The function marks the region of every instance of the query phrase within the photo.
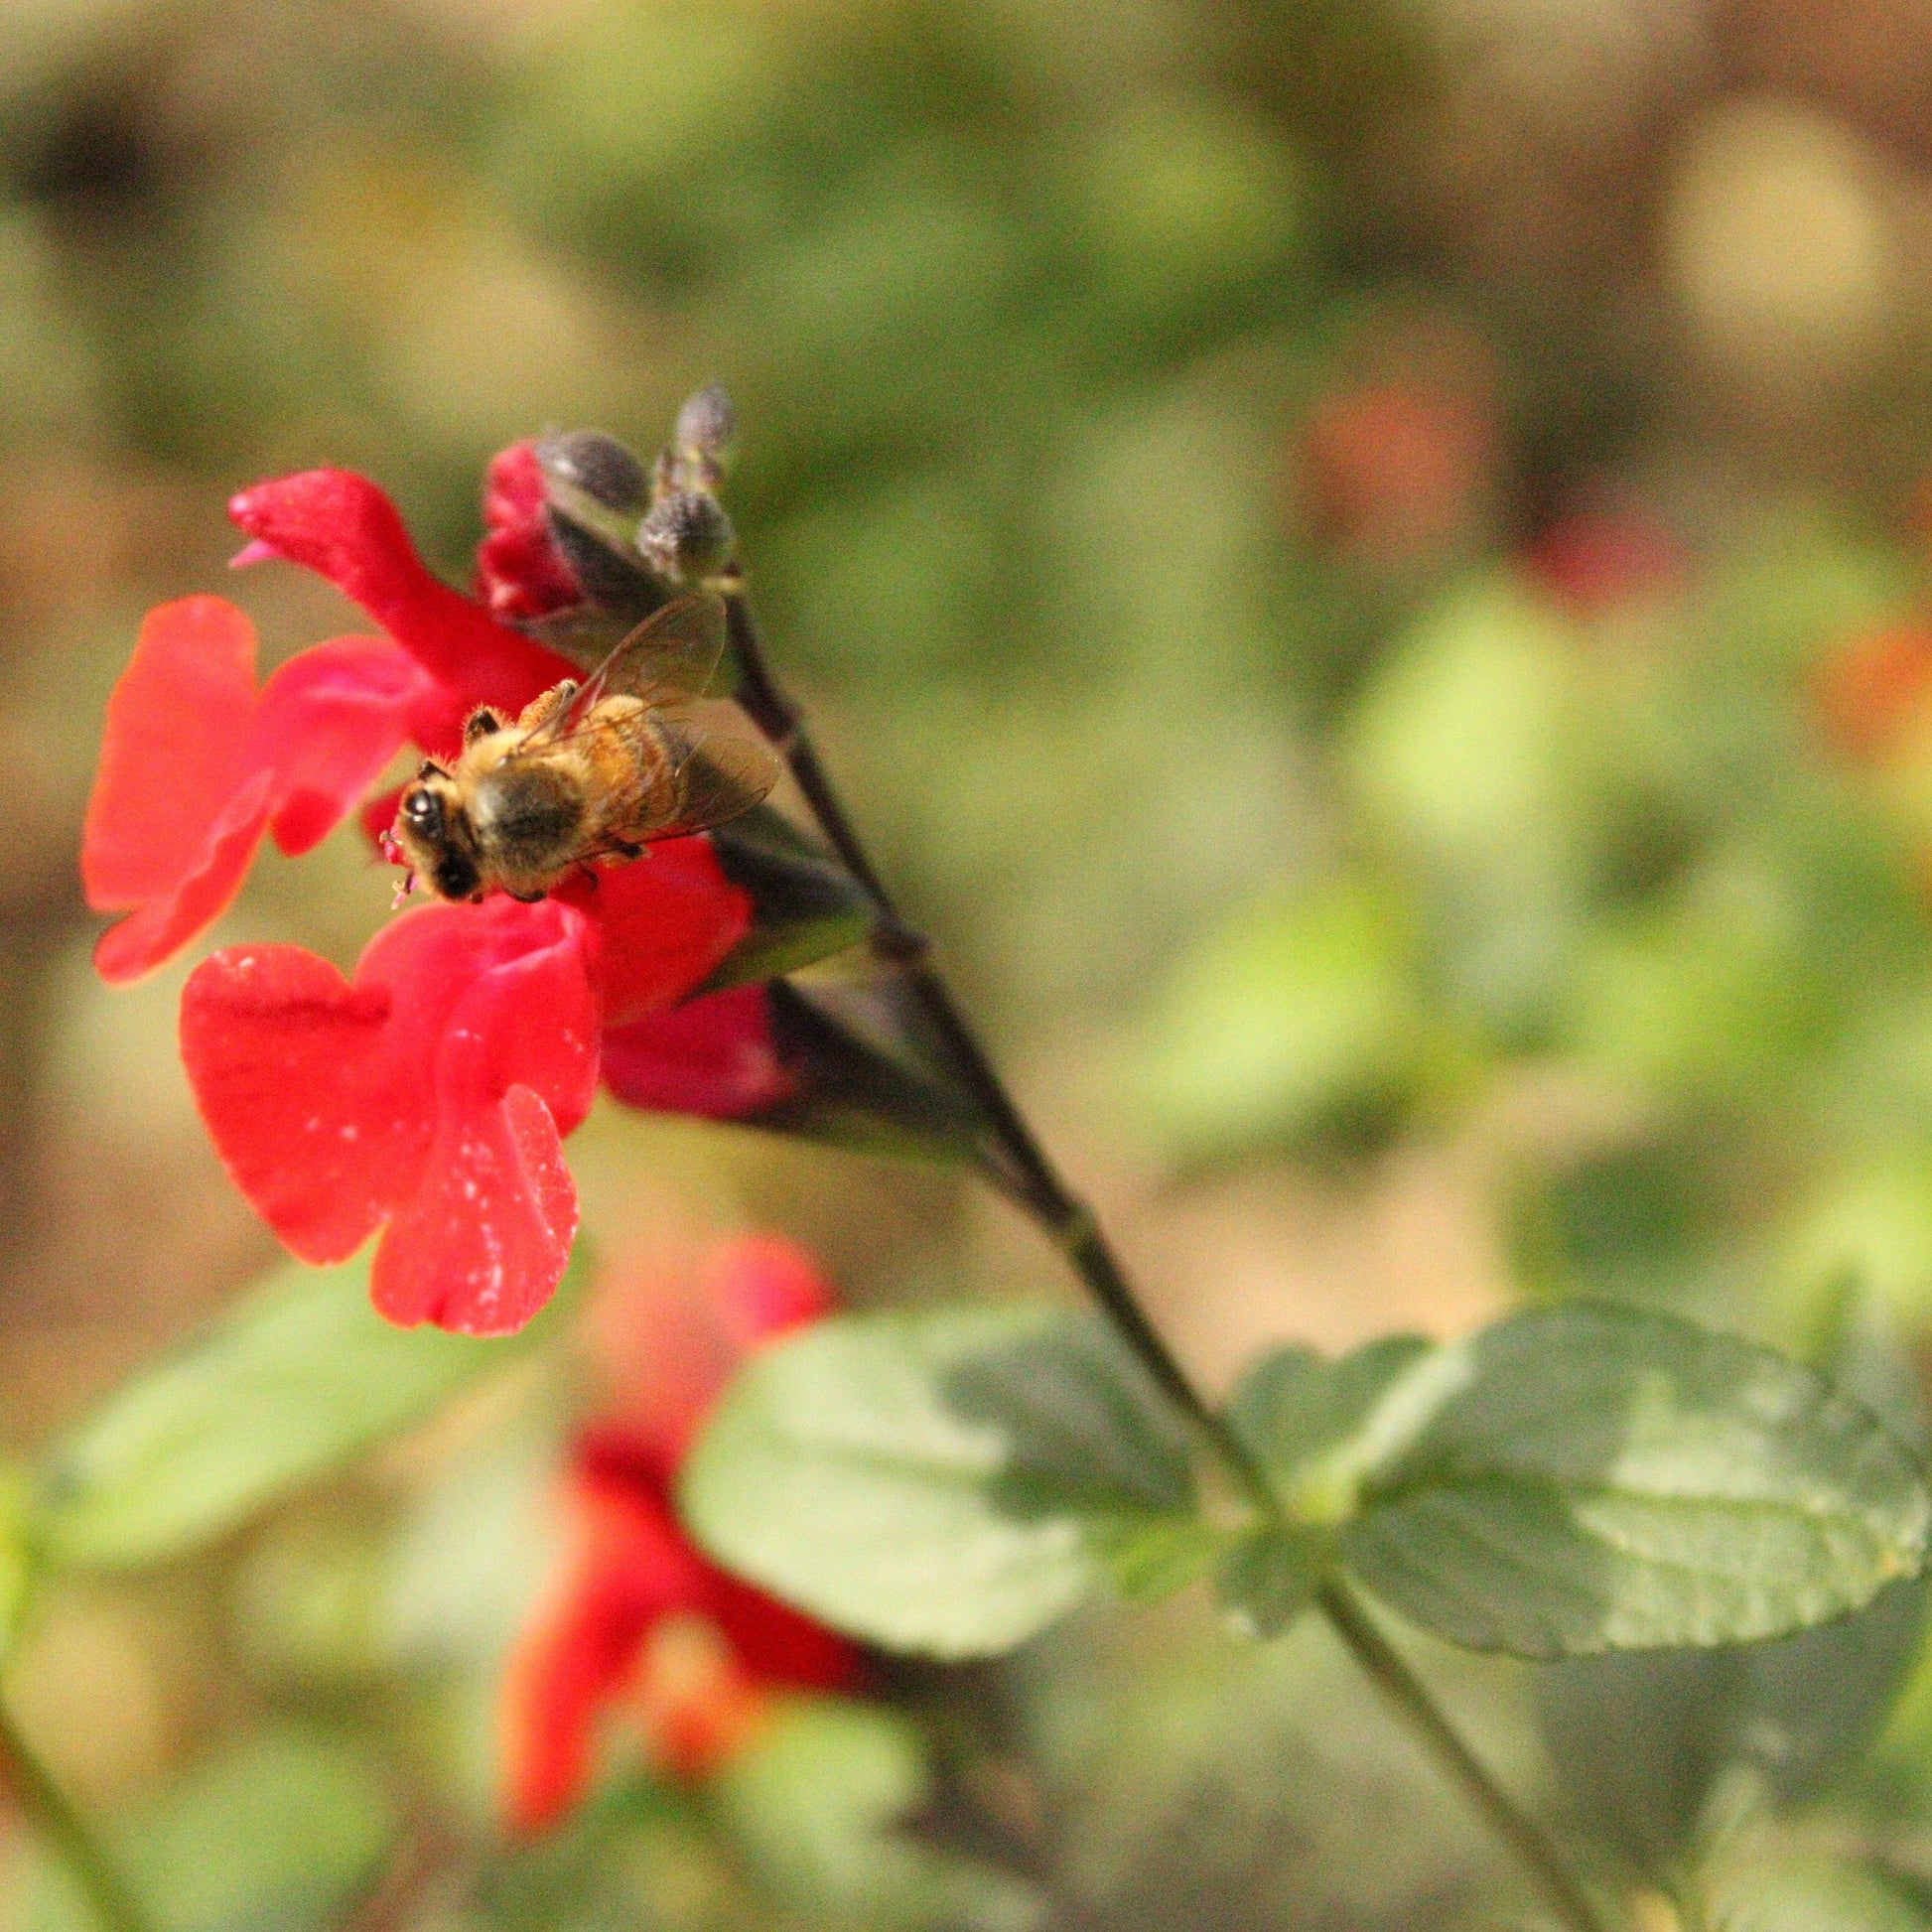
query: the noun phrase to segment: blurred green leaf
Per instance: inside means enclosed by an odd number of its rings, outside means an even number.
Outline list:
[[[1188,959],[1164,998],[1151,1029],[1144,1081],[1157,1122],[1180,1153],[1196,1158],[1239,1152],[1329,1128],[1347,1128],[1393,1112],[1415,1079],[1425,1033],[1406,918],[1393,896],[1362,881],[1343,879],[1295,897],[1250,906],[1209,937]]]
[[[1749,1856],[1730,1858],[1710,1887],[1710,1922],[1728,1932],[1924,1932],[1930,1922],[1905,1896],[1865,1867],[1846,1861],[1800,1852],[1767,1853],[1753,1847]]]
[[[320,1732],[286,1729],[251,1735],[194,1768],[176,1788],[127,1830],[117,1851],[122,1867],[163,1932],[302,1932],[337,1924],[356,1893],[373,1879],[397,1829],[392,1804],[366,1759],[344,1741]],[[76,1932],[95,1923],[64,1872],[43,1862],[29,1896],[28,1923],[33,1932]]]
[[[368,1304],[366,1260],[327,1270],[292,1268],[278,1272],[183,1348],[125,1384],[54,1447],[43,1465],[34,1527],[40,1546],[55,1562],[99,1567],[128,1567],[180,1555],[231,1530],[276,1498],[427,1416],[463,1387],[526,1354],[552,1332],[585,1268],[582,1245],[547,1312],[513,1338],[484,1340],[424,1327],[404,1331],[385,1322]]]
[[[1164,1554],[1195,1509],[1193,1482],[1183,1441],[1141,1373],[1100,1322],[1035,1305],[850,1317],[821,1324],[755,1359],[726,1395],[684,1470],[682,1501],[691,1529],[722,1563],[835,1626],[889,1646],[957,1658],[1009,1649],[1057,1618],[1114,1570],[1136,1577],[1149,1540]]]
[[[1613,743],[1584,681],[1578,641],[1556,609],[1506,572],[1458,585],[1391,651],[1360,699],[1341,748],[1363,816],[1418,873],[1433,901],[1432,935],[1454,993],[1476,1015],[1513,1033],[1542,1020],[1608,836],[1605,777]]]
[[[922,1841],[906,1829],[929,1796],[930,1779],[924,1744],[906,1715],[880,1705],[822,1698],[787,1702],[755,1744],[729,1761],[707,1796],[764,1883],[785,1907],[812,1920],[855,1920],[867,1926],[963,1928],[963,1932],[1030,1932],[1045,1919],[1045,1901],[1021,1878]]]
[[[1257,1639],[1269,1639],[1288,1627],[1310,1604],[1323,1570],[1333,1560],[1331,1540],[1315,1532],[1289,1528],[1269,1528],[1248,1533],[1225,1554],[1214,1578],[1218,1599],[1240,1627]]]
[[[1361,1513],[1341,1530],[1344,1561],[1359,1578],[1413,1620],[1453,1642],[1530,1657],[1756,1639],[1788,1633],[1856,1609],[1922,1567],[1932,1505],[1916,1461],[1866,1414],[1811,1371],[1746,1342],[1651,1312],[1607,1306],[1573,1305],[1523,1312],[1418,1362],[1384,1395],[1371,1421],[1380,1443],[1363,1481]]]

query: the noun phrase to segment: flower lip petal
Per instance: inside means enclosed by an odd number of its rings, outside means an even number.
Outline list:
[[[215,819],[247,777],[246,738],[255,703],[255,632],[246,615],[220,598],[195,597],[156,607],[145,618],[132,655],[108,702],[102,747],[83,831],[82,872],[89,904],[100,910],[127,910],[170,893],[201,863]]]
[[[238,948],[215,954],[191,976],[181,1011],[183,1059],[213,1141],[238,1187],[295,1253],[313,1263],[344,1259],[386,1220],[371,1290],[385,1315],[481,1333],[505,1333],[527,1320],[560,1280],[576,1225],[576,1199],[559,1141],[586,1112],[597,1078],[596,990],[583,916],[568,907],[495,898],[476,906],[432,905],[393,921],[365,949],[352,981],[297,946]]]
[[[269,816],[273,774],[259,770],[224,803],[209,828],[198,859],[172,889],[144,902],[132,915],[104,931],[95,944],[94,966],[101,979],[111,985],[129,984],[156,969],[226,910],[238,892]]]
[[[484,1336],[513,1333],[527,1322],[550,1297],[566,1268],[578,1221],[577,1198],[551,1112],[531,1088],[513,1084],[496,1102],[442,1120],[423,1180],[390,1220],[374,1259],[371,1296],[380,1314],[406,1327],[428,1320],[445,1329]]]

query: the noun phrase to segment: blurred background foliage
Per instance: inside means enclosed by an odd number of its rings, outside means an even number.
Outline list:
[[[1400,1326],[1452,1334],[1525,1295],[1635,1296],[1827,1357],[1848,1315],[1932,1361],[1932,14],[1893,0],[11,0],[0,26],[0,1439],[27,1449],[274,1260],[205,1144],[173,1054],[178,969],[129,994],[95,985],[72,858],[102,703],[147,603],[219,587],[256,615],[270,659],[362,621],[293,570],[224,579],[226,492],[271,473],[333,462],[382,480],[447,574],[467,578],[485,458],[544,426],[598,425],[649,450],[687,390],[723,378],[747,427],[731,497],[778,661],[809,695],[858,812],[1195,1369],[1217,1387],[1265,1340],[1342,1347]],[[584,1352],[510,1375],[444,1422],[195,1562],[63,1592],[35,1623],[15,1683],[32,1733],[85,1804],[121,1821],[180,1927],[854,1924],[1400,1927],[1493,1923],[1512,1881],[1313,1631],[1246,1653],[1199,1606],[1084,1621],[994,1672],[894,1671],[865,1719],[808,1709],[725,1784],[695,1795],[624,1765],[564,1836],[510,1857],[491,1850],[492,1708],[502,1655],[545,1572],[555,1445],[595,1366]],[[1736,1826],[1739,1924],[1906,1924],[1932,1889],[1932,1677],[1916,1680],[1860,1765],[1920,1619],[1894,1602],[1846,1649],[1821,1734],[1730,1730],[1687,1718],[1716,1680],[1625,1661],[1614,1683],[1431,1656],[1497,1763],[1638,1863],[1723,1828],[1738,1779],[1769,1780],[1786,1821]],[[814,1243],[858,1303],[1055,1280],[1029,1232],[949,1178],[604,1109],[572,1146],[600,1252],[671,1276],[709,1229],[776,1223]],[[385,915],[387,882],[346,831],[300,870],[265,860],[221,936],[297,937],[345,963]],[[884,1829],[910,1810],[966,1849],[911,1867]],[[15,1845],[14,1921],[58,1923],[62,1900]],[[1610,1711],[1632,1775],[1584,1766]]]

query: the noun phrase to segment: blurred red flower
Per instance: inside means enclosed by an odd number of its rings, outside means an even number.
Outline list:
[[[677,1469],[706,1413],[745,1352],[830,1311],[831,1294],[804,1251],[778,1237],[750,1236],[723,1242],[706,1256],[693,1297],[676,1297],[662,1272],[621,1283],[605,1304],[605,1342],[627,1398],[620,1414],[580,1436],[572,1449],[565,1490],[572,1531],[572,1551],[544,1605],[520,1640],[506,1676],[503,1707],[504,1810],[510,1829],[527,1835],[552,1825],[583,1797],[593,1777],[599,1725],[610,1716],[628,1716],[652,1761],[672,1776],[700,1780],[730,1758],[759,1726],[771,1688],[835,1690],[853,1683],[860,1655],[849,1642],[718,1569],[693,1546],[677,1523],[671,1500]]]
[[[488,1334],[520,1327],[560,1280],[576,1226],[576,1194],[559,1144],[585,1117],[600,1072],[603,1033],[666,1011],[695,991],[748,931],[753,898],[725,876],[709,840],[669,840],[630,866],[574,881],[543,902],[428,906],[394,922],[366,947],[352,980],[297,946],[244,946],[217,951],[190,977],[181,1010],[184,1062],[215,1145],[243,1192],[300,1258],[317,1264],[345,1259],[380,1226],[372,1293],[390,1318]],[[131,981],[179,951],[230,904],[265,830],[291,855],[308,850],[350,813],[405,743],[447,755],[477,704],[513,712],[573,668],[434,577],[417,554],[391,501],[363,477],[320,469],[243,490],[228,507],[252,540],[237,562],[277,555],[320,572],[372,614],[388,637],[341,637],[298,654],[256,689],[253,627],[235,607],[206,596],[153,611],[110,704],[81,855],[89,902],[131,915],[101,936],[95,961],[105,979]],[[528,444],[491,465],[489,523],[480,575],[500,608],[522,610],[556,591],[562,557],[542,548],[540,479]]]
[[[1314,540],[1383,567],[1403,569],[1431,561],[1462,533],[1481,503],[1493,462],[1493,429],[1478,403],[1443,384],[1417,378],[1365,383],[1329,394],[1317,403],[1303,432],[1297,466],[1305,515]]]
[[[1896,750],[1932,707],[1932,630],[1922,625],[1905,624],[1868,633],[1842,647],[1820,665],[1812,680],[1814,712],[1828,743],[1841,756],[1857,763],[1876,763]]]

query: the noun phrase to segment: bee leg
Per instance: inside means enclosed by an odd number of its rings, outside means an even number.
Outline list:
[[[634,860],[643,855],[645,848],[641,843],[625,840],[613,839],[608,850],[625,860]]]
[[[522,903],[534,903],[542,901],[547,896],[545,891],[540,890],[529,894],[509,892],[508,896]]]

